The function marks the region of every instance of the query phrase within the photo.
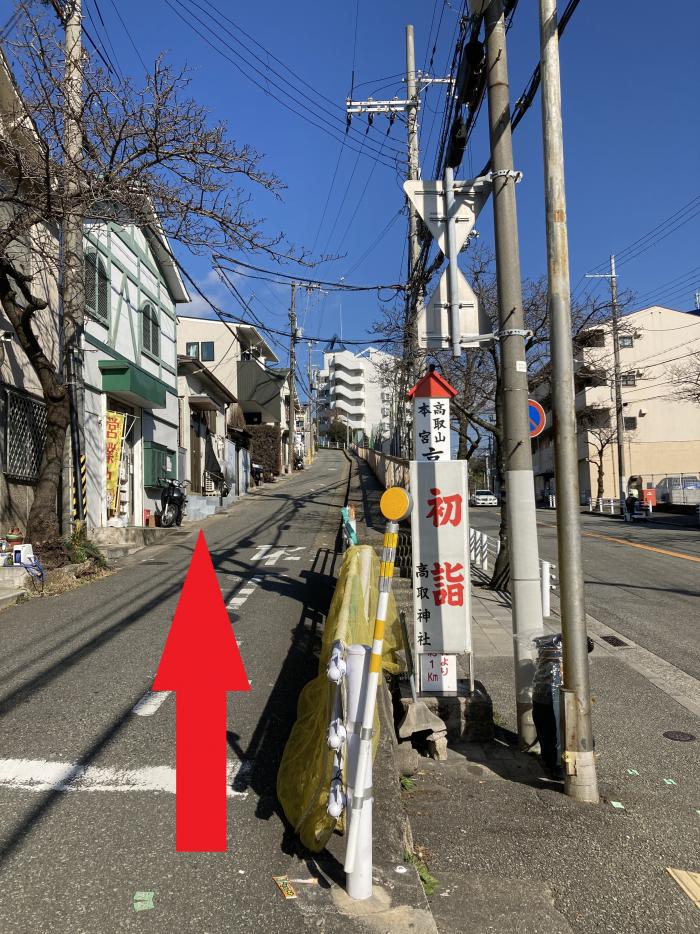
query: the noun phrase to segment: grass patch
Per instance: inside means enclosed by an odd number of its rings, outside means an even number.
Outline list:
[[[404,862],[410,863],[415,867],[427,896],[431,896],[439,886],[439,881],[430,872],[424,860],[414,853],[407,850],[404,853]]]
[[[401,788],[405,791],[410,791],[416,788],[417,783],[411,778],[407,776],[401,775],[400,780]]]

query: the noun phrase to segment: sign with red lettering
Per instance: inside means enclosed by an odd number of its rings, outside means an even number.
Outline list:
[[[412,521],[414,621],[417,654],[459,654],[471,651],[470,570],[468,547],[468,506],[466,464],[460,461],[438,461],[434,462],[411,462],[411,490],[414,502]]]
[[[438,693],[443,695],[457,692],[457,656],[440,654],[426,653],[421,656],[420,687],[420,693]]]

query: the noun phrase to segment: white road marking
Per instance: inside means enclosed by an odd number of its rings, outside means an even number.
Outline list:
[[[258,561],[262,559],[265,555],[273,546],[271,545],[262,545],[257,547],[257,551],[252,558],[253,561]]]
[[[176,769],[166,766],[155,766],[136,769],[124,769],[78,765],[71,763],[38,759],[0,759],[0,786],[37,792],[64,791],[105,791],[109,792],[150,791],[176,794]],[[247,797],[248,791],[235,791],[232,784],[244,784],[252,769],[253,760],[229,760],[227,764],[227,797]]]
[[[287,560],[294,561],[300,560],[300,557],[294,557],[292,553],[306,550],[306,546],[281,546],[275,550],[269,553],[265,552],[265,566],[274,566],[280,558]],[[270,546],[264,546],[269,548]]]
[[[155,714],[171,693],[170,691],[159,691],[155,692],[149,691],[142,697],[132,709],[132,713],[142,717],[151,716]]]

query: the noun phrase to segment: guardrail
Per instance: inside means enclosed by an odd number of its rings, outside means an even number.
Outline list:
[[[499,539],[492,537],[481,531],[470,527],[469,534],[470,562],[481,571],[488,573],[490,565],[494,565],[500,550],[500,543]],[[540,581],[543,611],[543,615],[548,618],[551,614],[551,593],[557,589],[556,564],[540,559]]]

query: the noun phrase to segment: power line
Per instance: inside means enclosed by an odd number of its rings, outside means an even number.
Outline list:
[[[228,61],[245,77],[266,94],[290,111],[328,134],[346,132],[345,121],[330,111],[327,106],[312,99],[309,94],[301,90],[240,40],[226,25],[211,14],[208,9],[195,0],[164,0],[169,8],[204,41],[215,51]],[[246,65],[262,79],[264,86],[246,70],[242,68],[240,62]],[[208,4],[225,20],[238,29],[235,23],[219,11],[213,4]],[[370,144],[366,149],[366,154],[375,158],[377,150]],[[308,110],[311,116],[290,106],[288,99],[297,105]],[[239,48],[234,48],[221,34],[222,29]],[[286,83],[283,88],[270,76],[271,72]],[[207,23],[192,7],[207,16]],[[400,159],[400,152],[397,148],[393,158]],[[224,47],[230,55],[221,49],[215,42]],[[205,29],[215,41],[201,31]],[[323,100],[323,96],[314,91],[315,95]],[[336,122],[333,126],[329,125],[329,119]],[[260,67],[246,55],[259,62]],[[194,23],[181,12],[194,19]],[[279,93],[273,93],[270,85]],[[387,162],[386,166],[391,167],[391,163]],[[278,60],[268,52],[271,58]],[[350,130],[359,136],[359,132]],[[323,121],[320,125],[315,120]],[[254,42],[248,34],[243,33]]]
[[[136,44],[120,12],[115,0],[109,0],[126,34],[129,41],[141,64],[145,72],[149,70],[142,57]]]
[[[272,271],[222,254],[214,254],[214,258],[219,268],[231,272],[237,272],[237,270],[227,270],[227,267],[221,265],[221,261],[235,264],[244,268],[267,274],[270,281],[279,281],[276,277],[305,284],[326,286],[339,291],[400,291],[406,287],[401,283],[395,284],[357,285],[344,282],[335,282],[304,276]]]

